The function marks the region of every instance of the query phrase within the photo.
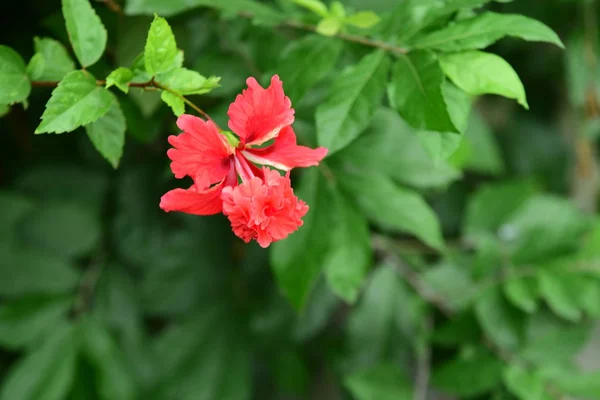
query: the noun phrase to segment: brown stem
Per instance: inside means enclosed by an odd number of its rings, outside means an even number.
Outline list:
[[[141,88],[146,90],[159,89],[167,91],[173,94],[178,97],[187,104],[199,114],[208,120],[212,121],[220,132],[222,130],[214,120],[205,112],[184,96],[177,92],[167,87],[160,84],[153,79],[147,82],[137,83],[129,83],[128,86],[130,87]],[[32,87],[55,87],[59,85],[59,81],[32,81],[31,83]],[[103,86],[107,83],[105,80],[97,80],[96,83],[99,86]]]
[[[407,54],[409,50],[386,42],[367,38],[368,37],[340,32],[333,36],[346,41],[360,44],[365,46],[377,48],[386,51],[397,54]],[[285,21],[278,25],[278,27],[286,27],[313,32],[316,32],[316,26],[296,21]],[[250,13],[243,13],[238,14],[242,17],[252,19],[254,16]]]
[[[431,346],[429,342],[429,337],[433,330],[433,326],[434,322],[431,313],[422,320],[422,327],[426,337],[422,346],[418,349],[417,366],[415,381],[415,388],[413,396],[413,400],[427,400],[428,396],[428,390],[431,372]]]
[[[593,141],[581,132],[576,132],[574,147],[576,157],[571,195],[576,204],[582,209],[590,214],[595,212],[597,208],[597,202],[600,191],[600,175],[598,169],[600,164]],[[590,121],[596,119],[600,116],[599,101],[597,97],[597,80],[594,75],[598,65],[598,27],[595,1],[587,1],[582,7],[584,34],[584,46],[585,50],[583,63],[591,73],[587,88],[586,99],[583,111],[583,126]]]
[[[120,15],[124,15],[123,11],[121,6],[113,0],[97,0],[100,2],[105,4],[111,11],[116,13]]]
[[[92,301],[98,280],[99,280],[103,269],[104,268],[107,255],[104,251],[100,251],[92,261],[90,265],[86,270],[81,279],[77,292],[73,309],[73,314],[75,317],[79,317],[88,310]]]
[[[151,81],[153,86],[162,90],[164,90],[176,96],[182,100],[198,113],[208,120],[214,123],[220,133],[223,131],[215,121],[205,112],[184,96],[177,92],[165,86],[164,86],[153,80]]]

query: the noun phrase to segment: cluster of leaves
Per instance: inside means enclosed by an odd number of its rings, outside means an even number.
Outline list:
[[[547,25],[519,14],[496,11],[519,6],[507,1],[476,0],[334,1],[305,0],[261,2],[253,0],[131,0],[92,5],[88,0],[62,0],[62,7],[40,23],[50,37],[34,37],[33,51],[0,46],[0,109],[16,139],[0,138],[10,187],[0,191],[0,400],[78,399],[127,400],[150,398],[158,400],[280,398],[424,399],[428,389],[462,398],[541,400],[570,395],[600,398],[599,372],[581,373],[574,362],[600,315],[600,222],[582,213],[572,202],[546,188],[557,186],[561,143],[551,130],[523,122],[507,128],[507,143],[498,142],[483,106],[472,107],[477,95],[501,95],[528,110],[524,86],[509,61],[485,49],[506,37],[557,45],[509,43],[561,57],[562,40]],[[327,146],[330,154],[321,167],[293,173],[296,194],[311,206],[301,229],[267,251],[233,238],[225,218],[165,215],[157,208],[160,195],[176,184],[167,177],[166,135],[177,132],[174,114],[206,112],[223,127],[228,106],[251,74],[264,84],[277,72],[296,110],[295,128],[303,144]],[[582,108],[592,72],[572,73],[572,105]],[[22,143],[21,120],[37,122],[36,134],[76,132],[59,137],[39,136]],[[581,46],[568,49],[572,71],[585,56]],[[101,162],[94,148],[113,166],[116,172]],[[32,53],[28,64],[20,54]],[[491,114],[501,109],[493,102]]]

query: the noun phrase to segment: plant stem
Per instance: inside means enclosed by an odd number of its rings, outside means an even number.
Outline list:
[[[407,54],[410,50],[383,41],[371,39],[363,36],[340,32],[333,36],[346,41],[380,49],[397,54]],[[312,32],[316,32],[316,26],[296,21],[285,21],[278,25],[278,27],[285,27]],[[238,14],[244,18],[252,19],[254,16],[250,13],[243,12]]]
[[[105,4],[110,10],[120,15],[122,15],[124,14],[122,8],[118,3],[113,0],[96,0],[98,1]]]
[[[431,314],[425,317],[422,321],[422,327],[424,334],[421,336],[425,336],[417,351],[417,370],[415,380],[415,390],[413,396],[413,400],[427,400],[428,396],[427,395],[431,372],[431,348],[429,338],[433,330],[433,324],[434,322]]]
[[[158,89],[167,91],[173,94],[179,98],[187,104],[199,114],[208,120],[212,121],[215,125],[219,131],[223,131],[218,125],[207,113],[197,106],[191,101],[184,96],[177,92],[167,87],[160,84],[153,79],[147,82],[137,83],[129,83],[128,86],[130,87],[141,88],[147,90]],[[61,82],[57,81],[32,81],[31,83],[32,87],[56,87]],[[107,81],[103,80],[97,80],[96,83],[99,86],[105,86]]]
[[[73,310],[73,313],[77,318],[88,310],[93,298],[96,286],[103,270],[107,256],[107,254],[102,250],[95,256],[90,265],[86,270],[81,279],[78,289]]]
[[[205,112],[184,96],[177,92],[152,80],[153,86],[157,88],[168,92],[178,97],[187,104],[199,114],[208,120],[214,123],[217,128],[219,132],[223,131],[213,119]]]

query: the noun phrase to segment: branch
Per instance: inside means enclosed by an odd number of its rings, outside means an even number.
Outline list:
[[[175,91],[152,80],[153,86],[157,88],[171,93],[176,96],[182,100],[198,113],[208,120],[214,123],[220,133],[223,131],[213,119],[205,112],[184,96],[176,91]]]
[[[115,14],[124,15],[123,11],[121,6],[113,0],[96,0],[98,1],[105,4],[111,11],[117,13]]]
[[[401,47],[382,41],[366,38],[368,37],[340,32],[333,36],[346,41],[355,43],[370,47],[376,48],[396,54],[406,54],[410,51],[405,48]],[[316,33],[316,26],[296,21],[285,21],[278,25],[279,28],[287,27]],[[255,15],[245,12],[243,12],[238,14],[244,18],[252,19]]]
[[[101,275],[103,268],[104,268],[107,255],[105,251],[101,250],[92,261],[90,265],[86,270],[81,279],[78,289],[73,310],[74,317],[80,316],[88,310],[92,301],[97,283]]]
[[[373,234],[372,243],[375,249],[385,253],[387,257],[418,295],[436,308],[445,316],[450,319],[454,318],[455,313],[447,299],[430,290],[415,271],[397,255],[393,246],[387,238]],[[413,399],[418,400],[426,399],[428,382],[429,355],[425,347],[418,356],[416,383],[416,388]],[[496,345],[490,337],[484,334],[480,342],[497,357],[505,363],[526,363],[516,355]],[[521,278],[534,275],[536,271],[534,267],[524,266],[523,270],[515,274],[491,279],[473,290],[478,291],[484,287],[500,284],[509,279]],[[598,266],[586,263],[575,263],[570,271],[590,271]],[[556,399],[561,398],[561,392],[549,382],[544,389],[549,396]],[[425,324],[434,322],[425,320]]]
[[[598,170],[599,162],[594,145],[590,138],[585,136],[580,128],[579,132],[575,131],[575,138],[574,143],[576,160],[575,161],[573,181],[571,191],[571,196],[577,205],[583,210],[591,214],[597,210],[597,201],[600,190],[600,176]],[[600,116],[599,101],[596,94],[596,88],[597,80],[594,75],[598,65],[598,26],[595,1],[587,1],[582,6],[584,37],[584,60],[581,60],[589,71],[593,71],[589,76],[583,115],[582,126],[590,121],[596,119]]]
[[[153,79],[147,82],[137,83],[129,83],[128,86],[131,87],[140,88],[146,90],[158,89],[167,91],[173,94],[179,98],[187,104],[199,114],[208,120],[212,121],[215,125],[219,131],[223,131],[218,125],[207,113],[197,106],[191,101],[184,96],[177,92],[165,86],[164,86]],[[61,82],[57,81],[32,81],[31,83],[32,87],[56,87]],[[99,86],[106,86],[106,80],[97,80],[96,83]]]
[[[413,396],[413,400],[427,400],[428,396],[427,395],[429,385],[431,370],[431,348],[429,340],[430,335],[433,330],[433,319],[432,315],[429,315],[422,320],[425,339],[423,345],[418,349],[417,370],[415,380],[415,390]]]

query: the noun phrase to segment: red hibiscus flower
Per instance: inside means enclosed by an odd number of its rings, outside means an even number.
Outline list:
[[[160,207],[166,211],[177,211],[199,215],[210,215],[222,212],[228,215],[236,234],[247,242],[254,238],[265,248],[274,240],[281,240],[302,224],[301,218],[309,208],[295,197],[289,183],[289,173],[284,176],[267,168],[259,169],[254,163],[288,171],[296,167],[316,166],[327,155],[327,149],[322,147],[315,149],[297,145],[295,134],[291,126],[294,120],[294,112],[289,98],[284,95],[281,79],[275,74],[268,89],[263,89],[253,77],[247,80],[248,89],[244,90],[228,108],[229,127],[239,138],[239,142],[234,148],[213,122],[189,115],[181,115],[176,123],[183,133],[167,138],[173,147],[166,152],[172,161],[171,168],[176,178],[191,177],[195,183],[188,189],[173,189],[161,198]],[[242,183],[238,188],[238,175]],[[273,144],[264,146],[271,139]]]

